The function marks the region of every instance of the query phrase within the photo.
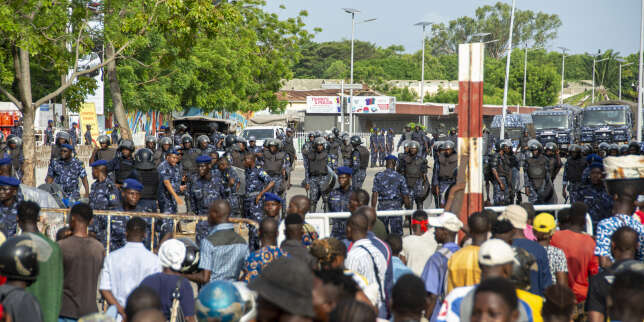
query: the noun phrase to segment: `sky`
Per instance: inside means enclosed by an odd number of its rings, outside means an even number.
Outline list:
[[[356,22],[377,17],[376,21],[356,25],[355,39],[372,42],[381,47],[392,45],[403,45],[406,52],[413,52],[420,49],[422,40],[421,27],[412,25],[418,21],[445,22],[461,16],[473,16],[476,8],[485,5],[492,5],[499,0],[399,0],[395,1],[372,0],[267,0],[266,10],[277,13],[283,18],[296,16],[301,10],[307,10],[308,16],[304,20],[310,30],[318,26],[323,30],[314,37],[317,42],[351,39],[351,17],[340,8],[354,8],[362,11],[357,15]],[[614,49],[624,56],[638,52],[640,44],[641,1],[637,0],[516,0],[517,9],[539,11],[550,14],[558,14],[562,22],[557,38],[549,43],[549,50],[556,50],[560,46],[566,47],[573,53],[595,53],[599,50]],[[512,0],[500,0],[510,4]],[[286,9],[279,9],[280,5],[284,5]]]

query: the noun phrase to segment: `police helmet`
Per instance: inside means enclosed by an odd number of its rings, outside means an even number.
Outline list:
[[[606,142],[603,142],[598,145],[598,149],[601,151],[606,151],[610,150],[610,144]]]
[[[145,140],[146,143],[155,143],[156,145],[157,139],[155,136],[150,135],[146,135]]]
[[[528,146],[529,150],[533,151],[538,150],[540,150],[542,147],[541,143],[538,141],[534,139],[532,139],[528,141]]]
[[[313,134],[315,138],[321,137],[321,132],[319,131],[314,131]]]
[[[326,140],[322,137],[316,137],[313,142],[314,145],[322,145],[326,144]],[[277,143],[276,141],[275,143]]]
[[[454,149],[455,145],[453,141],[449,140],[443,142],[442,148],[446,150],[447,149]]]
[[[20,137],[16,136],[14,136],[7,140],[7,144],[14,144],[19,147],[20,146],[22,145],[22,139]]]
[[[572,154],[574,152],[581,153],[582,149],[580,145],[576,144],[571,144],[573,145],[570,145],[569,149]]]
[[[215,131],[219,130],[219,125],[217,123],[213,122],[214,123],[209,123],[209,125],[208,126],[211,131]]]
[[[185,131],[188,129],[187,125],[186,125],[182,123],[180,124],[178,124],[176,128],[178,129],[176,130]]]
[[[557,147],[557,144],[553,142],[548,142],[547,144],[546,142],[544,149],[550,151],[556,151]]]
[[[610,145],[609,151],[610,150],[620,151],[619,150],[619,145],[615,143],[611,144]]]
[[[504,140],[499,143],[499,147],[502,149],[506,147],[512,147],[512,143],[508,140]]]
[[[203,142],[210,143],[210,138],[207,136],[205,135],[201,135],[197,137],[197,143],[200,144]]]
[[[308,135],[309,138],[313,137],[314,139],[315,137],[315,132],[309,132]]]
[[[123,149],[127,149],[131,151],[134,151],[135,149],[134,142],[128,139],[124,139],[119,143],[118,150],[120,151]]]
[[[182,145],[186,143],[193,143],[193,139],[189,134],[185,134],[181,136],[181,143]]]
[[[61,131],[56,134],[56,141],[61,138],[67,141],[68,142],[70,142],[71,138],[68,132],[62,131]]]
[[[356,135],[355,135],[350,138],[350,143],[353,145],[361,145],[362,143],[362,141],[360,137]]]
[[[325,131],[324,134],[325,139],[329,140],[333,138],[334,136],[334,134],[330,131]]]
[[[409,146],[410,150],[412,148],[416,148],[417,150],[420,149],[420,146],[418,142],[413,140],[409,143]]]
[[[339,136],[340,132],[339,129],[334,127],[332,130],[332,132],[335,136]]]
[[[134,156],[134,159],[136,164],[135,165],[137,169],[146,170],[150,170],[154,168],[155,168],[155,166],[152,160],[153,158],[153,153],[150,149],[144,148],[137,150]]]
[[[592,147],[586,144],[584,145],[582,145],[582,154],[586,155],[592,153]]]
[[[159,144],[162,145],[172,145],[172,139],[166,136],[164,136],[159,140]]]
[[[619,146],[619,153],[622,155],[624,155],[628,153],[628,147],[629,149],[628,145],[624,144],[623,144]]]
[[[97,140],[99,143],[100,144],[110,144],[110,140],[109,136],[105,135],[99,135],[97,139]]]
[[[433,147],[435,149],[441,149],[442,144],[443,146],[444,141],[438,141],[438,140],[434,142]]]
[[[236,136],[235,140],[237,144],[238,143],[243,143],[245,145],[247,144],[246,140],[242,137],[240,136]]]
[[[272,139],[267,139],[267,144],[266,142],[267,147],[274,146],[278,146],[279,148],[279,140],[274,139],[270,138]],[[323,140],[323,138],[316,138],[314,141],[315,144],[320,144],[316,142],[319,140],[317,139],[321,139]],[[323,144],[325,142],[321,143]]]
[[[186,249],[185,256],[181,266],[180,272],[188,274],[196,272],[198,268],[200,257],[200,249],[195,242],[188,238],[182,237],[184,238],[178,238],[184,245]]]
[[[256,142],[256,137],[254,136],[249,136],[248,138],[248,142]]]
[[[34,282],[38,275],[39,270],[37,248],[35,237],[23,234],[24,235],[15,236],[8,239],[0,246],[0,274],[11,280],[17,280],[30,282]],[[51,248],[43,241],[43,245]]]
[[[234,135],[230,134],[225,137],[224,143],[226,147],[229,147],[235,144],[236,140],[236,137]]]
[[[631,141],[628,145],[628,147],[629,149],[634,148],[636,148],[638,152],[640,151],[641,147],[639,142],[635,141]]]

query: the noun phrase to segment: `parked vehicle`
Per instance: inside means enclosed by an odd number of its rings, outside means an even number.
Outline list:
[[[614,143],[628,143],[631,139],[633,135],[633,114],[630,105],[600,105],[596,106],[590,106],[583,109],[581,116],[581,128],[580,141],[583,143],[591,143],[598,146],[601,142]]]
[[[248,127],[243,130],[241,134],[241,137],[247,140],[250,136],[254,136],[256,139],[256,146],[262,146],[265,140],[271,138],[278,138],[278,134],[284,133],[283,128],[276,126],[254,126],[252,127]]]
[[[579,122],[581,109],[575,106],[569,105],[545,107],[542,110],[533,112],[531,115],[536,134],[536,139],[540,141],[543,145],[550,142],[556,143],[562,151],[566,152],[569,145],[577,142],[579,138]]]
[[[534,137],[534,130],[532,118],[530,114],[507,114],[505,120],[505,139],[510,139],[512,142],[514,150],[516,150],[519,144],[520,139],[526,129],[530,132],[531,136]],[[498,140],[500,137],[500,130],[502,122],[502,115],[495,115],[490,126],[490,132],[493,138]]]

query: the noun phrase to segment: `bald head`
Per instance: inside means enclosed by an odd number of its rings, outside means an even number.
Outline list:
[[[278,231],[278,224],[277,220],[272,217],[267,217],[262,220],[260,225],[259,232],[262,242],[267,242],[271,245],[277,244],[276,243]]]
[[[368,229],[368,220],[366,216],[362,214],[354,213],[349,218],[347,224],[347,235],[352,241],[356,241],[362,239],[367,235]]]
[[[367,219],[367,225],[368,231],[372,229],[376,222],[377,218],[376,212],[372,207],[368,206],[362,206],[357,209],[356,209],[355,213],[358,214],[364,215]]]
[[[616,260],[627,259],[633,259],[637,251],[639,242],[639,235],[635,230],[628,226],[624,226],[615,231],[611,237],[611,249],[613,256]]]
[[[471,234],[487,234],[489,230],[490,226],[489,219],[485,214],[478,212],[471,215],[468,219],[468,224]]]
[[[157,309],[146,309],[135,314],[133,318],[127,321],[136,322],[150,322],[165,321],[166,319],[162,311],[161,311]]]
[[[304,217],[305,214],[309,212],[310,208],[310,201],[308,197],[304,195],[296,195],[291,198],[289,205],[289,209],[288,212],[291,213],[296,213],[303,217]]]
[[[211,225],[215,225],[228,222],[228,220],[230,213],[230,206],[227,200],[223,199],[220,199],[215,201],[210,205],[209,210],[209,216],[208,220]]]

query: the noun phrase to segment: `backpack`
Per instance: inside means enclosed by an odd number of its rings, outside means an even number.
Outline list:
[[[366,169],[368,166],[370,154],[368,150],[363,146],[358,146],[357,149],[359,153],[360,159],[360,169]]]
[[[180,277],[177,281],[175,289],[172,294],[171,317],[169,322],[185,322],[186,320],[182,311],[180,304],[180,289],[184,278]]]

